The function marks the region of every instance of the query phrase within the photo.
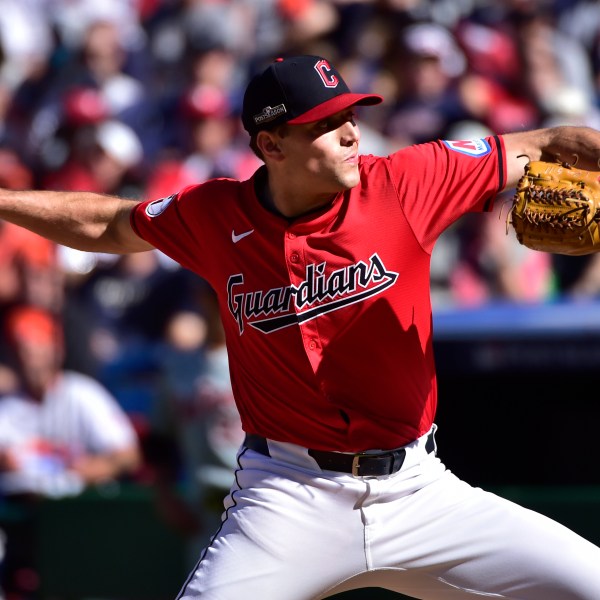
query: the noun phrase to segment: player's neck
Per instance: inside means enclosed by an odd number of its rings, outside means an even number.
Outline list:
[[[329,194],[321,196],[316,196],[312,199],[308,199],[304,190],[300,190],[300,194],[295,190],[291,192],[290,187],[284,184],[278,186],[276,181],[268,176],[267,169],[263,167],[258,173],[255,180],[255,187],[257,196],[262,205],[271,212],[290,220],[303,216],[312,212],[318,211],[326,206],[330,205],[336,195]]]

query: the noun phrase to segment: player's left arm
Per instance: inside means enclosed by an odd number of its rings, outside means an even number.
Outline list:
[[[504,142],[507,167],[506,188],[515,187],[523,173],[524,167],[527,162],[541,160],[566,162],[570,164],[574,164],[584,169],[599,170],[600,148],[600,132],[588,127],[566,126],[556,127],[506,134],[502,136]]]

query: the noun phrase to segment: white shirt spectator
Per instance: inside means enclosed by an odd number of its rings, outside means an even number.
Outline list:
[[[113,397],[103,386],[93,379],[80,373],[65,371],[58,376],[54,385],[40,402],[16,394],[0,398],[0,451],[7,451],[17,470],[0,473],[0,490],[5,493],[34,493],[50,496],[60,496],[80,493],[85,485],[80,476],[70,468],[74,461],[85,454],[101,454],[124,450],[137,444],[137,436],[129,419]]]

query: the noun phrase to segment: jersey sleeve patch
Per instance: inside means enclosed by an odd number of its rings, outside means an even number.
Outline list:
[[[486,139],[475,139],[473,140],[443,140],[443,143],[451,150],[465,154],[470,156],[479,157],[485,156],[491,152],[491,148]]]
[[[150,217],[155,217],[161,214],[175,198],[177,194],[173,194],[173,195],[150,202],[146,207],[145,212]]]

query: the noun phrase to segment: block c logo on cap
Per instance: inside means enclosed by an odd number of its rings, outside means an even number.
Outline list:
[[[317,62],[314,67],[326,87],[333,88],[337,87],[339,80],[337,76],[332,73],[332,68],[326,60],[322,59]]]

